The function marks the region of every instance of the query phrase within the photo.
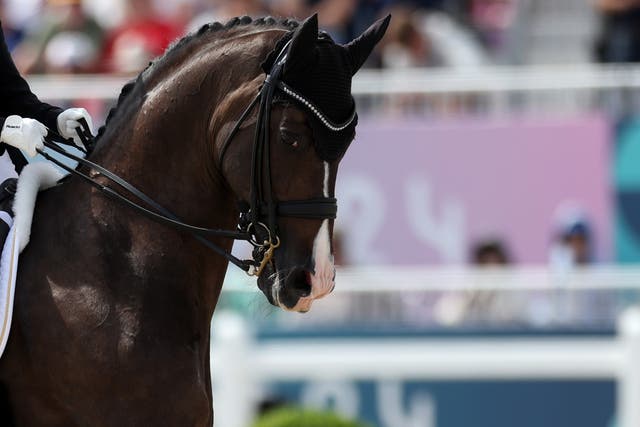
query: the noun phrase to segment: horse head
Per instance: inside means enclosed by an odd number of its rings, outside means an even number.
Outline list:
[[[244,208],[246,226],[255,236],[254,257],[263,264],[258,272],[258,286],[271,303],[287,310],[307,312],[314,300],[326,296],[335,286],[335,272],[331,239],[335,214],[334,190],[339,163],[355,135],[357,116],[351,90],[352,79],[386,31],[390,17],[378,21],[356,39],[344,45],[335,43],[326,33],[318,31],[317,15],[313,15],[302,23],[297,29],[281,38],[261,66],[267,75],[265,81],[259,80],[262,94],[255,101],[259,108],[249,108],[227,137],[220,154],[222,174]]]

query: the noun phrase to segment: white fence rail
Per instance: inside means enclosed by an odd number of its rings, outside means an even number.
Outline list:
[[[428,95],[509,92],[528,92],[566,90],[594,90],[640,88],[640,65],[613,65],[577,64],[575,65],[559,65],[515,67],[511,66],[498,66],[458,69],[439,68],[395,70],[361,70],[356,76],[353,83],[353,95],[384,95],[415,94]],[[28,80],[34,92],[44,99],[103,99],[107,100],[117,98],[121,88],[133,76],[93,75],[31,75]]]
[[[626,114],[640,111],[640,96],[635,95],[636,89],[640,88],[640,65],[609,65],[579,64],[575,65],[526,66],[522,67],[498,66],[458,69],[447,69],[361,70],[353,81],[353,93],[359,104],[359,111],[364,114],[375,113],[394,116],[405,114],[433,117],[463,115],[502,115],[512,113],[534,113],[538,114],[561,113],[572,114],[602,109],[613,115]],[[28,77],[34,92],[43,99],[56,101],[68,100],[72,103],[88,100],[110,102],[117,98],[123,86],[132,76],[90,75],[48,75]]]
[[[562,289],[567,290],[640,290],[640,268],[635,266],[604,265],[573,268],[569,267],[555,269],[544,266],[522,266],[502,268],[470,268],[466,266],[444,266],[436,267],[418,265],[414,266],[382,266],[338,267],[336,294],[373,293],[433,292],[446,291],[541,291]],[[258,292],[254,285],[255,279],[231,269],[224,288],[224,292]]]
[[[617,402],[618,427],[636,427],[640,425],[640,308],[628,309],[619,319],[618,337],[607,339],[562,338],[482,339],[466,339],[452,340],[424,339],[419,341],[402,339],[386,340],[360,339],[354,342],[323,340],[280,340],[261,343],[253,341],[248,325],[237,315],[226,313],[216,316],[214,324],[212,368],[217,427],[247,427],[253,418],[260,385],[269,381],[292,380],[312,381],[374,379],[378,380],[491,379],[615,379],[618,385]]]
[[[493,327],[509,328],[513,326],[540,328],[612,328],[618,314],[624,307],[640,303],[640,267],[605,266],[571,269],[552,269],[544,267],[515,267],[496,269],[474,269],[461,266],[441,267],[416,266],[390,267],[371,267],[338,268],[336,290],[330,297],[314,303],[312,311],[303,317],[291,317],[275,312],[266,319],[259,319],[264,310],[255,310],[264,300],[255,286],[255,281],[232,269],[228,273],[222,302],[234,300],[238,303],[232,305],[243,311],[253,320],[264,321],[289,327],[301,325],[340,325],[346,323],[367,323],[382,320],[420,327],[440,327],[445,326],[472,327],[477,324]]]

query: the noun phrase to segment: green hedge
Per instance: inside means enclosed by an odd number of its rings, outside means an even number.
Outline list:
[[[357,421],[348,420],[331,413],[306,410],[295,408],[281,408],[269,412],[264,415],[255,423],[253,427],[369,427],[368,425]]]

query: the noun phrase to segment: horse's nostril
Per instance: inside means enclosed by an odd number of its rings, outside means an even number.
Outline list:
[[[308,297],[311,293],[311,276],[309,272],[301,268],[290,276],[290,284],[291,288],[298,296],[303,297]]]

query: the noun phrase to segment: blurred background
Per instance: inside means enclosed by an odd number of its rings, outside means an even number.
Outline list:
[[[390,30],[352,85],[360,116],[358,136],[341,164],[337,186],[339,212],[334,239],[338,269],[336,291],[305,315],[284,313],[269,306],[252,281],[231,267],[214,320],[212,358],[216,427],[248,427],[260,413],[284,405],[330,410],[376,427],[567,427],[640,427],[640,329],[637,309],[640,299],[640,62],[640,0],[110,0],[1,0],[0,17],[14,60],[40,98],[66,106],[84,106],[100,125],[124,83],[165,50],[172,41],[210,21],[225,21],[236,15],[305,17],[319,11],[320,24],[338,41],[350,41],[378,17],[393,13]]]

